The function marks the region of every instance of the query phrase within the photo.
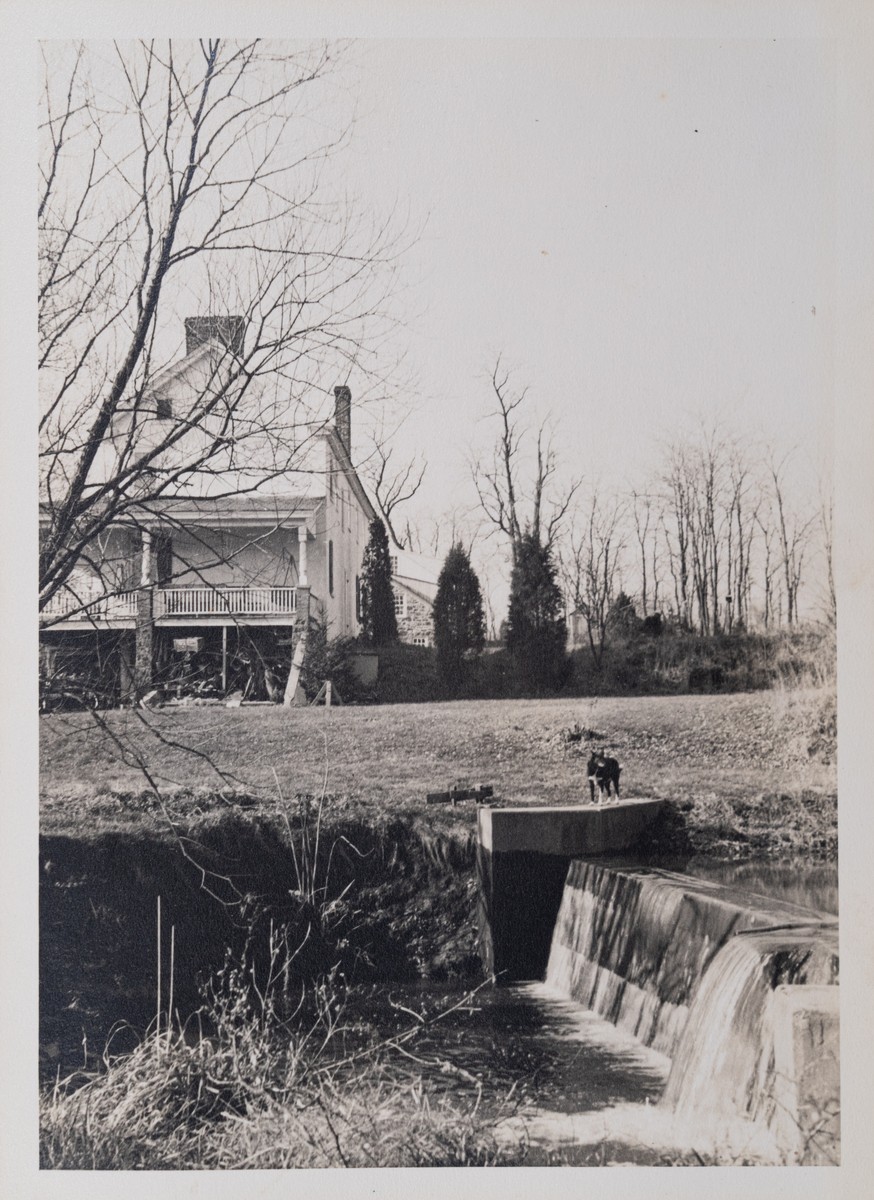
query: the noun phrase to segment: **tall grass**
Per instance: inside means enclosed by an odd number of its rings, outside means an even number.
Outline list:
[[[444,1015],[419,1019],[404,1032],[382,1040],[346,1017],[345,982],[339,963],[314,981],[304,959],[314,943],[339,953],[353,911],[348,896],[355,880],[333,882],[335,849],[367,860],[350,839],[323,824],[326,790],[318,797],[300,795],[287,806],[277,780],[291,869],[286,884],[296,919],[282,924],[253,896],[240,896],[236,910],[248,932],[202,986],[203,1005],[185,1022],[174,1009],[176,929],[169,925],[169,973],[163,973],[162,897],[156,905],[156,1009],[150,1028],[131,1054],[114,1055],[108,1047],[97,1070],[56,1080],[41,1101],[41,1164],[47,1168],[129,1169],[461,1165],[522,1161],[524,1145],[499,1141],[495,1134],[502,1106],[483,1108],[481,1088],[455,1097],[426,1085],[424,1070],[433,1064],[410,1049],[417,1036]]]
[[[284,969],[285,941],[281,935],[274,941],[275,959],[266,979],[256,979],[248,962],[227,963],[210,981],[202,1010],[183,1027],[169,1022],[162,1033],[159,1021],[131,1054],[115,1057],[107,1049],[100,1072],[59,1081],[42,1096],[40,1156],[43,1169],[225,1169],[249,1167],[454,1166],[514,1165],[525,1160],[526,1142],[499,1136],[499,1126],[515,1112],[511,1100],[483,1105],[481,1086],[450,1092],[428,1085],[425,1068],[439,1067],[415,1051],[416,1037],[457,1006],[428,1019],[418,1018],[407,1030],[381,1041],[345,1015],[342,980],[332,976],[295,992]]]

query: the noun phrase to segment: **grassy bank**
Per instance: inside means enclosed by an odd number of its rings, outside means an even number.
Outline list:
[[[834,861],[837,851],[833,711],[828,693],[791,693],[597,701],[484,702],[393,707],[290,710],[210,708],[45,717],[42,729],[41,932],[43,1041],[46,1071],[54,1071],[70,1045],[100,1052],[108,1028],[120,1018],[143,1030],[151,1018],[158,896],[162,898],[164,927],[176,926],[177,1002],[196,1006],[198,980],[220,962],[228,945],[240,952],[252,929],[263,945],[271,922],[303,930],[316,907],[331,905],[328,926],[316,922],[295,965],[301,979],[336,966],[355,978],[471,977],[477,970],[473,806],[427,806],[424,793],[451,781],[490,782],[509,804],[579,802],[589,747],[601,745],[623,761],[625,794],[659,795],[672,801],[653,837],[652,855],[677,867],[696,854],[731,860]],[[314,825],[312,799],[329,790],[306,854],[316,867],[307,874],[301,830]]]
[[[220,793],[248,795],[269,806],[283,792],[333,793],[346,811],[370,821],[378,814],[423,815],[431,827],[470,826],[470,811],[426,808],[425,794],[455,781],[491,783],[508,803],[549,804],[579,802],[585,792],[584,765],[591,745],[602,747],[622,762],[624,794],[658,796],[678,802],[748,804],[763,796],[835,795],[834,693],[811,690],[768,693],[586,700],[486,701],[332,709],[182,708],[149,713],[118,711],[103,714],[98,724],[90,714],[52,715],[41,719],[42,825],[45,832],[81,832],[140,824],[139,809],[150,782],[194,806]],[[567,731],[576,725],[587,732],[582,741],[566,741]]]
[[[671,801],[655,834],[651,853],[674,866],[695,855],[784,862],[834,859],[837,851],[833,695],[816,691],[766,694],[583,701],[518,701],[303,710],[201,708],[45,716],[42,720],[41,875],[41,1068],[46,1082],[74,1071],[73,1087],[43,1092],[43,1163],[55,1167],[450,1165],[520,1162],[526,1151],[495,1136],[501,1113],[481,1109],[475,1088],[454,1098],[425,1091],[408,1055],[367,1042],[367,1031],[346,1028],[341,1017],[344,989],[354,982],[478,978],[473,805],[428,806],[425,792],[454,782],[491,783],[508,804],[580,802],[589,749],[598,745],[621,759],[625,795],[656,795]],[[360,1069],[336,1071],[337,1047],[362,1046]],[[301,1054],[275,1051],[306,1037]],[[153,1032],[158,994],[164,1033]]]

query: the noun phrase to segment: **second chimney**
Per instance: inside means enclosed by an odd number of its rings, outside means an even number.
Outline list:
[[[338,386],[334,388],[335,404],[335,426],[337,433],[347,452],[351,456],[351,392],[348,386]]]

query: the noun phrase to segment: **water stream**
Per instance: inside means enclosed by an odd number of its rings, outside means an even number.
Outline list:
[[[496,1139],[509,1146],[526,1145],[525,1165],[602,1165],[606,1163],[663,1164],[675,1154],[668,1122],[659,1122],[656,1107],[670,1070],[669,1060],[540,981],[499,988],[485,986],[466,998],[462,989],[425,984],[358,989],[349,999],[351,1009],[385,1036],[410,1027],[412,1013],[429,1017],[457,1005],[448,1015],[423,1030],[408,1047],[430,1090],[451,1090],[457,1099],[480,1104],[494,1115]]]
[[[480,1095],[500,1113],[500,1137],[525,1141],[529,1165],[661,1164],[703,1161],[780,1162],[780,1151],[773,1138],[774,1057],[769,1020],[771,995],[780,983],[833,985],[837,980],[837,921],[785,896],[752,896],[749,877],[725,874],[722,881],[649,868],[579,861],[571,864],[554,933],[545,981],[482,989],[415,1041],[429,1085]],[[400,1020],[458,1002],[458,993],[425,988],[375,989],[369,1018],[384,1032],[392,1029],[387,1013],[394,1010]],[[510,1094],[512,1111],[500,1110],[500,1100]]]

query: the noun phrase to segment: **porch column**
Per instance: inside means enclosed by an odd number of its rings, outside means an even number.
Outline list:
[[[150,689],[153,681],[154,641],[153,608],[153,593],[151,587],[146,586],[139,589],[137,593],[137,608],[135,638],[135,683],[137,692],[141,694]]]
[[[137,606],[135,636],[135,654],[134,673],[136,692],[141,695],[151,688],[153,679],[154,643],[152,572],[152,534],[148,531],[143,529],[141,548],[141,569],[140,586],[137,592]]]
[[[142,538],[141,559],[141,577],[140,582],[141,586],[146,587],[150,585],[152,581],[152,534],[148,531],[143,529],[141,537]]]
[[[307,702],[305,692],[300,682],[300,676],[306,654],[310,607],[310,586],[299,587],[296,594],[296,608],[294,630],[294,649],[290,671],[284,693],[283,703],[285,707],[296,706],[305,706]]]
[[[299,561],[298,562],[298,582],[300,586],[308,586],[307,565],[307,544],[308,530],[306,525],[298,526]]]

